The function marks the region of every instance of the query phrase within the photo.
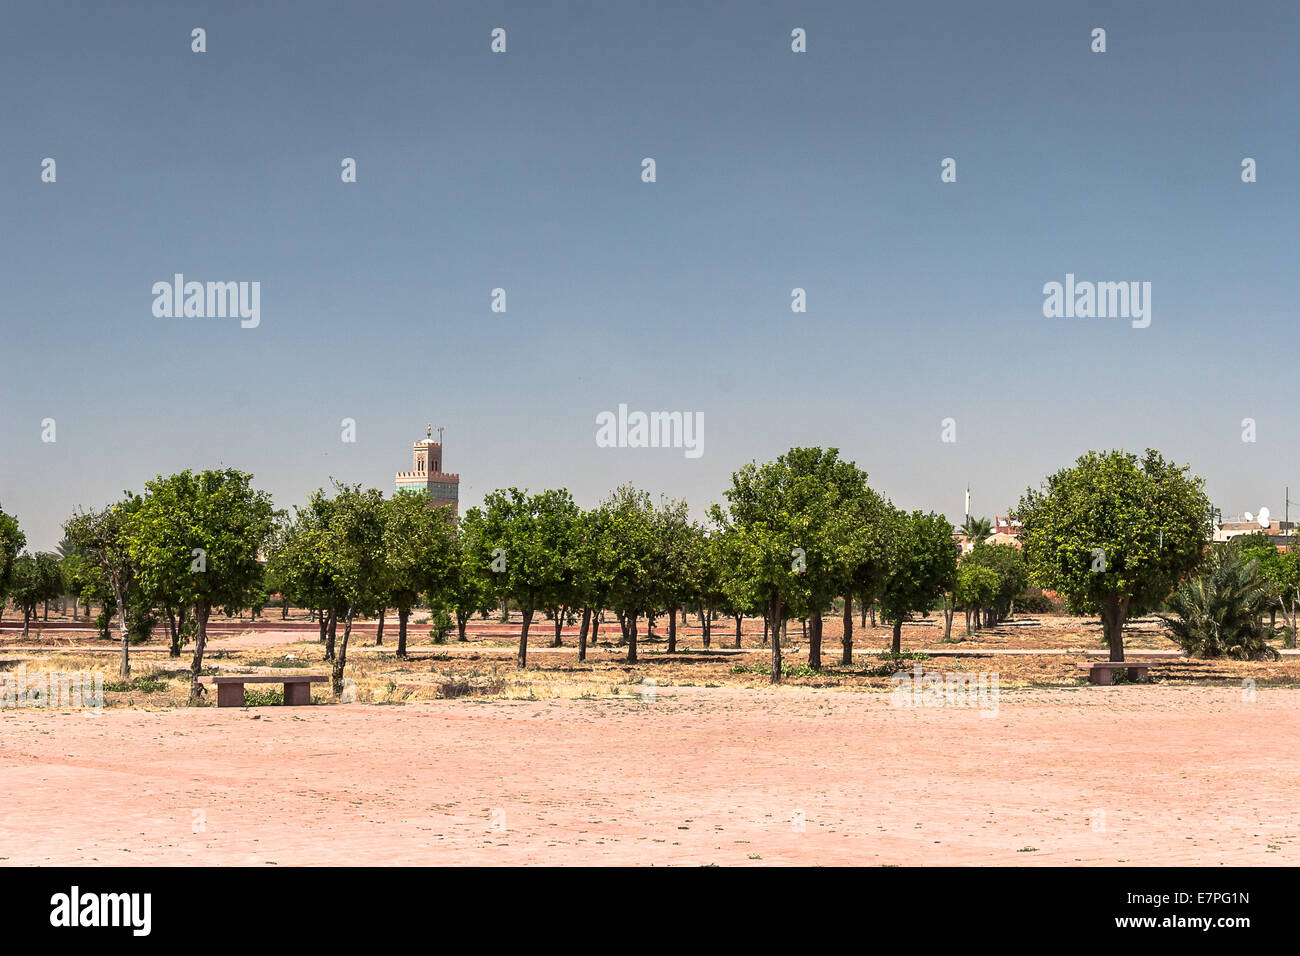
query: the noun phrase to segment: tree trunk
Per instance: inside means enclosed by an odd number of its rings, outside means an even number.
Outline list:
[[[901,636],[902,620],[897,620],[893,622],[892,652],[896,654],[901,653]]]
[[[668,654],[676,653],[677,627],[677,607],[669,607],[668,612]]]
[[[327,618],[322,610],[317,610],[315,615],[319,625],[319,643],[325,644],[327,639]]]
[[[630,612],[623,615],[625,636],[628,646],[627,663],[637,663],[637,622],[639,614]]]
[[[346,657],[355,611],[355,605],[349,605],[344,624],[344,636],[337,655],[334,661],[332,671],[332,683],[333,691],[336,696],[341,695],[343,687],[343,676],[346,663]]]
[[[458,633],[458,642],[467,642],[467,625],[471,612],[468,610],[456,610]]]
[[[946,592],[944,595],[944,613],[945,619],[944,642],[949,642],[951,635],[952,622],[955,611],[955,603]]]
[[[874,603],[870,607],[870,619],[871,627],[876,628],[877,624],[876,607]]]
[[[809,661],[809,667],[815,670],[820,670],[822,665],[821,660],[821,653],[823,622],[823,612],[819,609],[814,609],[811,613],[807,628],[809,641],[808,653]]]
[[[337,608],[330,607],[328,618],[325,660],[330,661],[335,660],[337,617]]]
[[[282,613],[281,616],[282,620],[288,620],[288,602],[286,598],[282,598],[281,605],[281,609]]]
[[[401,659],[406,659],[407,655],[407,638],[408,622],[410,611],[410,607],[398,607],[399,619],[399,630],[397,651],[396,656]]]
[[[599,629],[603,615],[603,611],[597,608],[592,618],[591,635],[591,642],[594,647],[598,642],[598,635]]]
[[[376,640],[376,646],[383,646],[383,635],[386,613],[387,608],[381,608],[379,614],[377,625]]]
[[[735,615],[734,647],[738,649],[741,647],[742,637],[742,627],[743,615]]]
[[[204,690],[199,681],[201,674],[204,652],[206,644],[206,629],[211,605],[205,601],[198,601],[195,606],[197,629],[194,653],[191,665],[191,676],[190,705],[199,705],[202,701]]]
[[[852,665],[853,633],[852,595],[851,592],[844,595],[842,649],[841,663],[845,665]]]
[[[771,618],[765,613],[764,620],[764,629],[762,642],[764,647],[769,644],[769,640],[771,628]]]
[[[179,636],[175,613],[171,607],[166,607],[165,612],[167,620],[169,640],[169,656],[174,658],[179,656],[179,647],[178,640]]]
[[[1129,598],[1111,597],[1102,605],[1101,612],[1104,632],[1109,648],[1111,662],[1124,662],[1123,636],[1122,631],[1126,616]]]
[[[530,608],[522,609],[522,619],[520,641],[518,655],[518,667],[522,668],[526,667],[528,634],[534,611]]]
[[[557,607],[554,612],[554,638],[551,647],[558,647],[562,646],[562,629],[564,621],[564,609],[561,607]]]
[[[771,624],[771,659],[770,682],[774,684],[782,682],[781,637],[782,603],[779,596],[771,598],[769,614]]]
[[[126,595],[121,585],[114,583],[114,593],[118,606],[118,615],[120,639],[120,649],[119,676],[124,680],[129,678],[130,674],[128,621],[126,610]]]
[[[591,607],[584,607],[583,612],[578,641],[579,652],[578,653],[578,660],[583,663],[586,659],[588,633],[591,625],[592,611]]]
[[[23,609],[24,617],[23,631],[22,636],[25,641],[29,636],[29,629],[31,614],[31,610],[28,606],[24,605]]]

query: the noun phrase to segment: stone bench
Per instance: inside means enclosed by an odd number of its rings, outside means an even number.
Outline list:
[[[249,683],[282,683],[284,687],[284,705],[310,705],[310,684],[315,683],[322,683],[329,680],[328,676],[316,675],[232,675],[230,676],[200,677],[198,683],[215,685],[217,689],[217,707],[244,707],[244,684]]]
[[[1090,683],[1098,685],[1111,685],[1113,680],[1113,673],[1117,670],[1128,670],[1129,677],[1134,680],[1146,680],[1151,662],[1147,661],[1128,661],[1120,662],[1098,661],[1079,663],[1079,667],[1088,669]]]

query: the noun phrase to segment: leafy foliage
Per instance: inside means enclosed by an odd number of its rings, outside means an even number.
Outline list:
[[[1123,661],[1122,629],[1127,616],[1157,608],[1176,584],[1198,565],[1211,529],[1211,509],[1200,478],[1190,475],[1187,468],[1166,462],[1158,452],[1149,449],[1142,458],[1121,451],[1085,453],[1075,464],[1048,477],[1042,490],[1027,490],[1016,512],[1022,523],[1022,541],[1032,577],[1039,586],[1060,591],[1073,612],[1100,612],[1113,661]]]
[[[1273,601],[1275,590],[1274,585],[1260,567],[1259,559],[1236,541],[1212,548],[1198,573],[1180,585],[1166,602],[1173,615],[1160,615],[1173,639],[1191,655],[1208,658],[1226,657],[1241,660],[1277,659],[1278,654],[1266,642],[1271,630],[1263,619]]]

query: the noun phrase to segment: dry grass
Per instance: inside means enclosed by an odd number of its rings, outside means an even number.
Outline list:
[[[423,650],[401,661],[388,649],[354,649],[345,673],[357,702],[395,705],[450,698],[531,699],[606,699],[647,696],[657,687],[766,687],[769,683],[769,656],[762,648],[738,653],[700,652],[669,655],[652,645],[635,665],[602,652],[581,663],[573,649],[533,656],[527,668],[519,669],[512,654],[483,651]],[[825,665],[819,673],[808,669],[803,651],[788,649],[786,684],[858,692],[887,691],[893,688],[892,673],[920,666],[926,672],[996,674],[1000,688],[1050,687],[1068,688],[1086,685],[1082,654],[990,654],[962,646],[960,657],[911,655],[900,661],[871,654],[856,656],[853,665],[840,665],[838,645],[823,649]],[[130,682],[118,679],[114,654],[58,651],[45,651],[0,657],[0,672],[23,665],[28,673],[98,672],[103,675],[106,707],[165,708],[186,706],[189,688],[189,657],[134,654]],[[1289,657],[1277,662],[1210,661],[1187,659],[1153,664],[1150,679],[1164,685],[1240,685],[1249,678],[1259,686],[1300,686],[1300,659]],[[309,642],[252,650],[212,650],[205,658],[204,674],[330,673],[319,644]],[[314,687],[313,703],[335,702],[326,684]]]

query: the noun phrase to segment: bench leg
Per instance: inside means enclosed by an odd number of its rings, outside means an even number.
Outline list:
[[[1129,668],[1129,675],[1132,680],[1137,681],[1141,681],[1146,680],[1148,672],[1148,666],[1137,666]]]
[[[223,683],[217,685],[217,707],[244,707],[244,685],[240,683]]]
[[[310,705],[310,684],[305,682],[286,682],[284,686],[284,705]]]
[[[1094,668],[1089,671],[1090,680],[1093,684],[1102,685],[1112,685],[1112,670],[1109,668]]]

